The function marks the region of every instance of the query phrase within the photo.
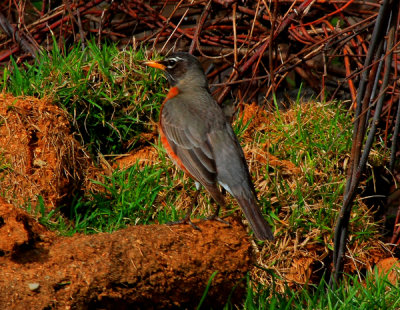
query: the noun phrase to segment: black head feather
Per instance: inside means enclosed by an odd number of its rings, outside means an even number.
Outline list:
[[[185,52],[175,52],[166,58],[162,61],[160,63],[165,66],[165,71],[169,82],[171,86],[175,86],[182,81],[184,81],[186,85],[192,84],[191,81],[201,82],[199,86],[206,86],[207,82],[206,81],[205,75],[200,63],[195,56]]]

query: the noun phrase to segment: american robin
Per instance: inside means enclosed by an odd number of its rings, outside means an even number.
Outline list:
[[[218,186],[218,183],[237,200],[257,238],[261,240],[273,240],[273,234],[270,227],[264,218],[258,206],[255,192],[241,146],[221,108],[212,97],[205,74],[197,58],[185,52],[177,52],[162,61],[146,61],[145,65],[163,70],[171,87],[161,107],[159,122],[159,131],[162,143],[172,161],[195,181],[198,194],[200,184],[204,186],[217,203],[216,215],[218,215],[220,206],[225,206],[225,199]],[[191,208],[185,220],[190,221]]]

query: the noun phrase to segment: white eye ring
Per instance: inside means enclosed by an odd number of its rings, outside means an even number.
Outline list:
[[[178,61],[182,61],[183,59],[179,57],[174,57],[172,58],[168,58],[167,61],[168,63],[167,68],[171,69],[175,66]]]
[[[167,67],[171,69],[172,68],[176,65],[176,60],[174,59],[168,59],[168,63]]]

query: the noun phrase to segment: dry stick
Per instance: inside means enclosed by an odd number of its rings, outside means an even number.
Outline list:
[[[377,56],[375,60],[378,61],[380,58],[377,71],[375,78],[370,99],[369,108],[367,112],[367,120],[369,120],[372,107],[374,103],[375,94],[376,94],[379,85],[380,75],[383,65],[384,54],[382,54],[382,49],[387,50],[386,46],[386,42],[381,41],[378,47],[376,54]],[[365,123],[366,128],[368,125],[368,123]]]
[[[163,52],[164,49],[167,45],[170,40],[174,35],[177,30],[178,28],[179,30],[180,25],[183,21],[190,9],[190,6],[189,9],[188,7],[184,13],[176,26],[173,30],[171,34],[168,38],[167,40],[164,44],[160,51],[161,52]],[[183,1],[184,0],[181,0],[176,6],[168,19],[168,22],[170,19]],[[193,0],[192,1],[193,3]]]
[[[65,13],[66,7],[64,4],[61,8],[57,8],[58,11],[54,13],[48,13],[51,15],[45,16],[31,24],[26,28],[31,29],[32,34],[34,30],[37,33],[33,37],[39,40],[39,33],[43,31],[43,32],[47,32],[52,30],[60,25],[60,34],[62,29],[61,28],[62,24],[70,19],[71,15],[64,16],[59,20],[50,25],[48,25],[47,21]],[[84,5],[77,8],[76,12],[82,13],[87,10],[95,6],[104,0],[93,0]],[[75,5],[71,5],[71,8],[75,8]],[[73,11],[71,14],[74,15]],[[60,37],[61,39],[61,34]]]
[[[234,39],[233,44],[234,42],[234,67],[236,71],[237,69],[238,60],[237,53],[237,36],[236,21],[236,17],[237,3],[234,3],[233,7],[232,18],[233,29]]]
[[[387,46],[387,50],[389,50],[389,53],[385,62],[385,67],[384,78],[381,87],[381,91],[379,95],[379,99],[376,105],[375,111],[371,127],[369,133],[360,162],[360,168],[357,168],[361,171],[363,171],[368,158],[369,152],[372,146],[378,123],[381,112],[382,111],[383,103],[387,89],[392,61],[393,53],[392,49],[394,41],[394,26],[393,24],[389,32],[388,42]],[[392,23],[394,19],[392,15]]]
[[[76,19],[75,18],[70,5],[67,0],[66,3],[66,7],[70,17],[71,22],[77,24],[80,33],[81,39],[80,37],[81,43],[81,48],[83,52],[85,44],[84,41],[84,37],[83,33],[82,24],[80,23],[80,19],[79,10],[76,8],[75,10],[78,17],[78,20]],[[76,36],[75,31],[73,26],[72,25],[72,29],[74,40],[75,42],[76,40]]]
[[[4,31],[8,36],[16,41],[22,49],[29,53],[35,58],[37,58],[37,53],[39,50],[32,45],[25,39],[21,36],[19,31],[15,30],[14,28],[2,13],[0,13],[0,25]]]
[[[383,17],[387,12],[388,7],[387,2],[391,0],[386,0],[386,5],[387,6],[383,5],[378,15],[374,29],[370,46],[364,65],[364,67],[368,67],[371,63],[379,42],[383,37],[381,34],[386,27],[382,25],[388,21]],[[357,106],[355,116],[354,128],[353,137],[353,141],[357,141],[358,130],[360,118],[358,117],[361,115],[362,107],[361,103],[362,99],[365,95],[366,89],[369,84],[368,71],[364,70],[361,76],[361,79],[358,90],[357,99]],[[346,193],[349,188],[351,183],[351,179],[354,175],[356,171],[356,167],[359,165],[357,161],[353,166],[353,162],[359,160],[359,155],[356,154],[360,152],[361,145],[358,145],[362,142],[353,143],[352,152],[351,162],[349,167],[354,167],[349,170],[349,182],[346,186]],[[365,120],[364,118],[363,126],[359,128],[364,128]],[[364,103],[366,100],[364,97]],[[350,175],[352,171],[353,175]]]
[[[390,98],[387,105],[385,107],[385,111],[381,114],[383,115],[387,114],[385,125],[384,137],[383,139],[384,145],[387,145],[388,131],[389,127],[389,123],[391,123],[393,128],[393,121],[392,121],[390,116],[391,114],[394,100],[395,92],[396,81],[394,79],[391,86],[388,86],[388,93],[390,88]]]
[[[368,71],[375,63],[379,63],[381,59],[380,57],[379,59],[374,61],[373,63],[368,66],[364,66],[358,70],[352,73],[351,75],[347,76],[346,75],[346,80],[338,82],[338,86],[332,94],[331,98],[330,96],[330,101],[331,101],[335,98],[337,93],[342,86],[343,83],[346,82],[347,79],[351,79],[361,74],[365,71]],[[374,22],[370,22],[366,25],[361,28],[358,32],[360,32],[364,30],[370,26],[372,24],[376,24],[376,21],[372,21]],[[375,18],[377,16],[375,15],[374,15],[367,19]],[[354,103],[355,105],[357,104],[355,103]],[[346,30],[347,32],[347,27]]]
[[[290,59],[285,63],[278,67],[277,72],[282,73],[286,72],[292,68],[297,66],[299,63],[304,61],[305,60],[310,58],[319,53],[319,51],[323,48],[322,43],[331,40],[336,37],[337,37],[346,32],[358,26],[363,23],[370,21],[370,20],[375,18],[375,15],[372,16],[356,24],[350,26],[345,29],[341,32],[333,35],[333,36],[326,38],[307,48]],[[279,68],[281,68],[289,62],[292,60],[296,60],[296,63],[293,65],[280,70]],[[310,50],[311,51],[309,54],[304,57],[302,57],[298,56]],[[363,26],[360,31],[364,30],[370,26],[370,24],[366,24],[368,25]],[[339,39],[344,41],[346,41],[343,39]]]
[[[344,63],[346,71],[346,76],[349,76],[351,71],[350,66],[350,60],[348,54],[349,54],[348,49],[351,49],[347,46],[345,46],[344,50],[343,48],[344,58]],[[351,107],[355,106],[356,98],[356,92],[353,81],[352,79],[348,79],[348,83],[351,95],[352,100],[352,104]]]
[[[332,41],[327,44],[326,49],[334,49],[333,55],[337,53],[335,51],[345,47],[350,40],[350,42],[362,32],[368,28],[376,23],[376,19],[379,14],[374,14],[369,17],[355,24],[349,26],[344,29],[340,32],[326,39],[329,41]],[[359,68],[363,68],[363,65],[359,64],[356,58],[355,60]],[[351,31],[355,33],[351,35],[346,34],[346,33]],[[363,24],[365,24],[355,31],[354,29]],[[360,56],[359,54],[355,56]],[[341,42],[341,44],[338,43]]]
[[[103,8],[100,18],[100,21],[98,25],[98,31],[97,29],[98,37],[97,44],[101,49],[102,44],[101,40],[103,32],[103,28],[105,12],[106,12],[107,8]]]
[[[307,23],[302,26],[306,26],[310,25],[315,24],[324,20],[331,16],[335,15],[340,12],[341,12],[355,0],[348,0],[346,4],[345,4],[340,8],[318,19],[308,23]]]
[[[255,13],[256,13],[253,17],[252,15],[253,19],[251,25],[250,33],[247,36],[245,40],[245,44],[246,42],[249,47],[253,39],[253,35],[257,19],[257,16],[260,8],[260,4],[258,0]],[[255,50],[254,49],[252,46],[248,51],[243,58],[247,58],[251,51]],[[264,4],[266,8],[269,7],[265,4]],[[258,46],[253,46],[256,47]]]
[[[214,56],[206,55],[202,50],[215,51],[215,49],[208,47],[200,47],[197,41],[198,50],[201,55],[207,58],[211,58],[216,59],[225,58],[235,53],[235,50],[231,48],[221,48],[221,43],[224,43],[228,45],[232,45],[230,41],[224,41],[219,37],[211,37],[205,34],[203,37],[218,42],[218,44],[212,44],[220,48],[214,53],[219,53],[221,56]],[[254,16],[250,33],[246,35],[241,35],[245,38],[241,39],[238,39],[239,35],[236,36],[236,41],[242,43],[240,47],[236,50],[238,54],[244,54],[243,58],[246,58],[249,53],[257,48],[258,45],[260,45],[259,42],[255,42],[250,48],[243,48],[244,44],[250,45],[249,41],[256,41],[252,39],[252,35],[254,27],[255,21],[256,16]],[[234,26],[218,25],[207,26],[207,29],[221,29],[221,27],[229,27],[230,30]],[[229,37],[224,36],[225,40],[227,38],[235,40],[235,36],[227,36]],[[200,41],[210,44],[212,42],[207,42],[204,40]],[[259,2],[258,0],[256,13],[258,10],[258,6]],[[195,38],[198,40],[200,38]],[[231,77],[227,80],[229,81]]]
[[[45,14],[46,2],[47,1],[42,1],[42,6],[40,14],[42,16]]]
[[[16,46],[10,48],[10,49],[5,51],[1,53],[0,54],[0,62],[1,62],[8,58],[13,54],[20,50],[20,47],[18,45],[14,45]]]
[[[285,80],[288,74],[288,72],[286,72],[281,75],[280,76],[280,80],[276,83],[276,87],[279,87],[281,83]],[[268,98],[271,92],[272,87],[270,86],[267,91],[265,95],[265,98]]]
[[[392,141],[391,149],[391,153],[389,167],[390,171],[393,172],[395,163],[397,149],[397,145],[400,131],[400,98],[399,96],[398,102],[396,119],[395,124]],[[397,79],[398,71],[398,55],[394,54],[394,77],[395,81]],[[399,26],[400,22],[400,12],[397,17],[397,23]],[[399,34],[399,27],[396,28],[396,33],[395,37],[397,38]],[[399,207],[399,211],[400,213],[400,209]],[[398,223],[397,220],[396,223]]]
[[[339,274],[342,269],[342,257],[344,253],[344,249],[346,244],[348,225],[352,206],[350,205],[355,196],[355,192],[361,173],[358,169],[364,135],[366,130],[365,125],[369,99],[372,91],[372,84],[368,83],[364,92],[363,102],[357,102],[357,106],[354,125],[353,139],[352,146],[349,169],[348,171],[346,188],[344,196],[344,200],[336,226],[334,243],[335,245],[333,256],[334,266],[333,272],[335,279],[336,284],[339,278]],[[374,64],[369,74],[369,81],[376,75],[377,65]]]
[[[141,5],[146,8],[155,15],[156,15],[157,18],[165,22],[169,25],[174,29],[174,31],[178,32],[191,40],[193,40],[193,36],[188,33],[188,32],[181,29],[171,22],[165,17],[161,14],[156,11],[151,6],[146,3],[144,3],[140,2]],[[162,24],[161,22],[157,22],[157,24]]]
[[[357,34],[356,38],[361,45],[366,55],[368,53],[368,49],[365,43],[365,42],[360,35]],[[340,17],[348,24],[346,25],[351,25],[351,21],[350,23],[348,19],[343,13],[344,12],[340,12]],[[356,43],[353,38],[350,41],[350,42],[353,46],[353,48],[357,48],[358,45]],[[351,55],[353,55],[352,51],[350,47],[351,46],[346,45],[346,48],[347,52],[351,53]],[[360,62],[356,59],[357,65],[361,68],[362,66]],[[354,99],[352,94],[353,103],[355,104],[356,96],[354,92]],[[334,5],[337,10],[338,8],[338,7],[335,3]],[[354,89],[355,92],[354,86],[353,86],[349,88],[352,89]],[[348,34],[351,35],[351,33]]]
[[[359,32],[367,29],[370,25],[375,23],[376,14],[371,16],[368,18],[360,22],[350,26],[342,30],[341,32],[333,34],[333,35],[322,40],[304,49],[298,53],[286,60],[286,62],[282,64],[275,70],[277,73],[281,73],[289,71],[304,61],[312,58],[319,53],[322,48],[326,50],[332,48],[330,47],[340,41],[347,41],[347,38],[339,38],[333,42],[329,42],[336,38],[340,37],[342,34],[352,30],[363,23],[369,22],[360,28]],[[287,66],[288,62],[289,63],[293,61],[296,61],[291,65]],[[307,56],[303,54],[308,53]],[[326,43],[325,48],[324,43]]]
[[[17,28],[23,35],[27,41],[27,43],[31,45],[33,50],[41,51],[41,47],[39,45],[31,35],[29,31],[26,26],[25,21],[24,15],[25,11],[25,3],[24,3],[20,1],[17,5],[15,2],[14,2],[17,7],[18,17],[18,24],[19,26]],[[24,29],[25,31],[21,30]],[[32,56],[35,57],[35,55]]]
[[[399,241],[400,229],[400,224],[399,226],[400,218],[400,208],[398,208],[396,216],[393,234],[390,243],[395,246],[393,246],[393,249],[395,249],[398,244],[399,246],[400,239]],[[388,198],[387,202],[388,204],[390,203],[389,201],[392,195],[396,195],[396,192],[393,192]],[[394,202],[392,201],[399,197],[395,197],[391,202],[392,203]],[[400,97],[399,99],[399,107],[400,105]],[[399,114],[398,115],[399,117]]]
[[[316,43],[320,40],[314,38],[310,35],[309,34],[306,28],[305,29],[305,24],[303,24],[300,20],[299,24],[300,23],[299,27],[301,30],[304,38],[305,37],[309,42]],[[311,27],[313,27],[312,24]]]
[[[81,46],[83,52],[85,48],[85,34],[82,25],[81,18],[79,10],[76,10],[77,20],[78,27],[81,39]]]
[[[362,141],[364,137],[365,127],[365,113],[361,114],[362,110],[368,109],[369,97],[372,87],[369,82],[367,70],[362,75],[358,91],[356,112],[354,125],[353,142],[351,157],[351,162],[345,191],[344,200],[336,226],[334,239],[333,268],[333,277],[330,281],[331,286],[335,285],[342,274],[344,249],[345,249],[348,227],[352,205],[351,204],[355,196],[355,191],[358,185],[361,174],[365,167],[366,161],[368,157],[370,149],[365,147],[361,162],[359,161],[361,153]],[[390,8],[389,4],[391,0],[385,0],[381,6],[373,32],[369,50],[364,65],[365,67],[369,66],[376,51],[379,40],[383,39],[382,33],[386,27],[388,12]],[[387,70],[386,74],[389,75],[390,65],[388,60],[386,63]],[[377,66],[374,65],[371,74],[376,73]],[[364,96],[363,105],[361,105],[361,100]],[[386,88],[386,85],[382,85],[382,90]],[[373,144],[367,140],[367,145]],[[377,113],[379,111],[377,106]]]
[[[167,23],[163,23],[160,30],[159,28],[156,32],[156,34],[157,34],[153,42],[153,49],[155,48],[159,41],[163,33],[167,27],[168,24]],[[161,8],[160,12],[163,12],[167,3],[167,1],[165,1],[162,8]]]
[[[356,36],[356,37],[359,43],[362,47],[366,55],[368,53],[368,49],[366,45],[365,40],[359,35]],[[341,10],[340,14],[341,18],[349,25],[351,25],[351,23],[348,19],[343,13]],[[351,40],[351,44],[352,43],[354,48],[358,47],[354,40]],[[338,8],[338,7],[335,3],[334,5],[337,10]],[[357,63],[359,63],[358,61]]]
[[[275,99],[275,79],[273,63],[272,46],[273,41],[273,37],[271,34],[270,38],[269,47],[269,67],[270,81],[272,93],[272,94]],[[271,22],[271,29],[270,33],[273,34],[275,31],[275,27],[277,15],[278,5],[277,0],[274,0],[274,7],[273,14]]]
[[[28,26],[28,28],[33,28],[37,26],[38,26],[39,30],[41,28],[45,28],[46,26],[46,22],[61,15],[65,12],[65,5],[63,5],[61,6],[56,8],[52,11],[43,16],[39,19],[35,21]]]
[[[361,1],[354,1],[353,4],[363,5],[367,6],[366,5],[379,8],[379,4],[376,3],[363,0]],[[349,0],[329,0],[329,3],[332,4],[345,4],[349,2]],[[290,4],[294,1],[292,0],[279,0],[277,1],[281,4],[287,3]],[[318,4],[326,5],[328,1],[324,0],[316,0],[315,3]],[[300,2],[302,1],[297,1]],[[305,0],[301,0],[303,1]]]
[[[211,9],[211,6],[212,0],[209,0],[205,8],[202,13],[194,34],[194,38],[191,43],[189,50],[189,53],[192,55],[196,47],[199,48],[199,43],[198,39],[204,24],[206,20]]]
[[[244,93],[244,94],[241,95],[241,98],[245,98],[249,92],[252,86],[253,81],[256,75],[258,67],[262,57],[262,54],[261,54],[257,63],[254,67],[255,67],[253,71],[249,85],[246,89]],[[260,8],[260,1],[257,2],[256,13],[253,20],[252,27],[252,33],[254,29],[254,27],[257,21],[257,18],[258,12]],[[232,76],[236,74],[238,74],[238,64],[236,61],[235,66],[235,71],[232,71]],[[269,37],[265,39],[265,41],[269,39],[271,36],[272,32],[270,30],[270,34]],[[252,97],[250,96],[251,97],[247,99],[250,101]],[[265,50],[265,48],[263,52],[264,54]],[[258,88],[255,90],[258,91]],[[254,91],[253,94],[255,94]]]
[[[180,0],[178,4],[176,4],[173,10],[166,21],[163,25],[162,29],[159,32],[159,34],[154,41],[153,46],[154,48],[158,42],[159,41],[161,32],[165,30],[171,18],[179,8],[181,5],[183,1],[184,0]],[[160,51],[162,52],[164,48],[174,34],[177,28],[179,28],[179,25],[189,11],[189,7],[185,12],[183,16],[181,16],[181,20],[172,32],[163,46]],[[165,8],[167,0],[166,0],[162,9],[162,10]]]
[[[390,171],[393,171],[396,157],[396,150],[398,141],[398,137],[400,132],[400,97],[399,97],[397,109],[396,121],[393,134],[393,138],[392,142],[391,151],[390,162],[389,167]]]
[[[139,18],[136,12],[134,11],[129,7],[119,5],[118,8],[125,13],[135,19],[137,19]],[[151,29],[154,29],[158,26],[162,27],[163,24],[160,22],[153,22],[155,23],[149,22],[148,23],[147,18],[142,18],[141,21],[142,22]],[[162,31],[160,30],[159,30],[160,32]]]
[[[383,105],[383,101],[387,88],[391,64],[392,53],[390,53],[387,58],[385,65],[385,73],[384,80],[381,87],[382,91],[380,92],[379,99],[376,106],[373,120],[371,128],[360,160],[357,168],[353,176],[352,180],[352,184],[349,190],[350,195],[348,195],[348,198],[344,201],[344,205],[347,204],[348,208],[346,216],[350,217],[351,209],[351,203],[354,198],[356,189],[358,185],[361,175],[365,168],[370,151],[373,143],[377,125],[380,117]],[[346,243],[347,233],[348,227],[348,220],[347,225],[342,234],[341,242]],[[337,267],[335,275],[337,278],[334,280],[338,281],[338,274],[337,270],[343,271],[338,267],[342,268],[343,266],[341,261],[339,261]],[[361,138],[357,141],[360,145],[364,137],[365,129],[358,129],[364,133],[357,136]],[[365,104],[363,107],[363,111],[369,107]],[[343,255],[344,253],[344,249],[338,252]],[[358,124],[362,127],[362,121]],[[365,98],[369,99],[369,96]],[[369,101],[368,99],[363,101]]]
[[[301,35],[297,29],[293,28],[291,29],[289,29],[289,33],[296,39],[296,41],[300,42],[306,45],[310,45],[316,42],[311,42],[307,40],[304,39]]]
[[[259,76],[252,78],[246,78],[239,80],[227,82],[215,83],[210,84],[210,86],[215,87],[223,86],[228,84],[230,85],[234,85],[244,83],[248,83],[248,82],[260,80],[265,79],[269,77],[269,75],[261,75],[263,76]],[[215,72],[219,72],[219,69],[218,71]],[[229,64],[226,65],[229,66]],[[225,68],[226,70],[226,67]],[[214,73],[213,74],[214,76]]]

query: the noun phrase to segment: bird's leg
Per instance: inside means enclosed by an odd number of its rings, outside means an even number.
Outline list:
[[[220,206],[217,202],[216,206],[217,205],[215,210],[213,214],[206,219],[208,220],[219,220],[220,218],[218,217],[220,209]]]
[[[231,224],[227,221],[224,220],[217,215],[219,215],[219,211],[221,208],[221,204],[215,201],[215,199],[213,199],[217,206],[215,209],[214,213],[205,219],[207,221],[217,221],[225,224],[229,226],[231,226]],[[225,203],[224,204],[225,206]]]
[[[220,204],[217,203],[216,209],[215,209],[214,213],[210,216],[205,219],[208,220],[213,220],[218,221],[227,225],[230,226],[230,223],[227,221],[226,221],[219,217],[220,206],[221,208]]]
[[[195,229],[201,231],[201,229],[191,221],[190,217],[192,213],[193,207],[195,205],[197,205],[197,202],[200,191],[200,183],[196,182],[195,181],[196,191],[192,197],[192,201],[184,218],[180,220],[167,223],[168,225],[181,224],[189,224]]]
[[[208,186],[210,187],[206,187],[206,188],[211,195],[212,199],[212,200],[216,205],[216,207],[214,213],[210,216],[205,219],[208,220],[214,220],[230,225],[230,223],[221,219],[219,216],[219,212],[221,207],[225,207],[226,206],[225,197],[225,192],[223,186],[221,192],[217,186]]]
[[[200,187],[198,182],[195,182],[196,186],[196,190],[192,198],[192,201],[186,214],[183,220],[182,219],[183,223],[188,223],[195,229],[200,231],[201,229],[191,221],[190,217],[192,213],[193,208],[198,202],[198,198],[200,191]]]

